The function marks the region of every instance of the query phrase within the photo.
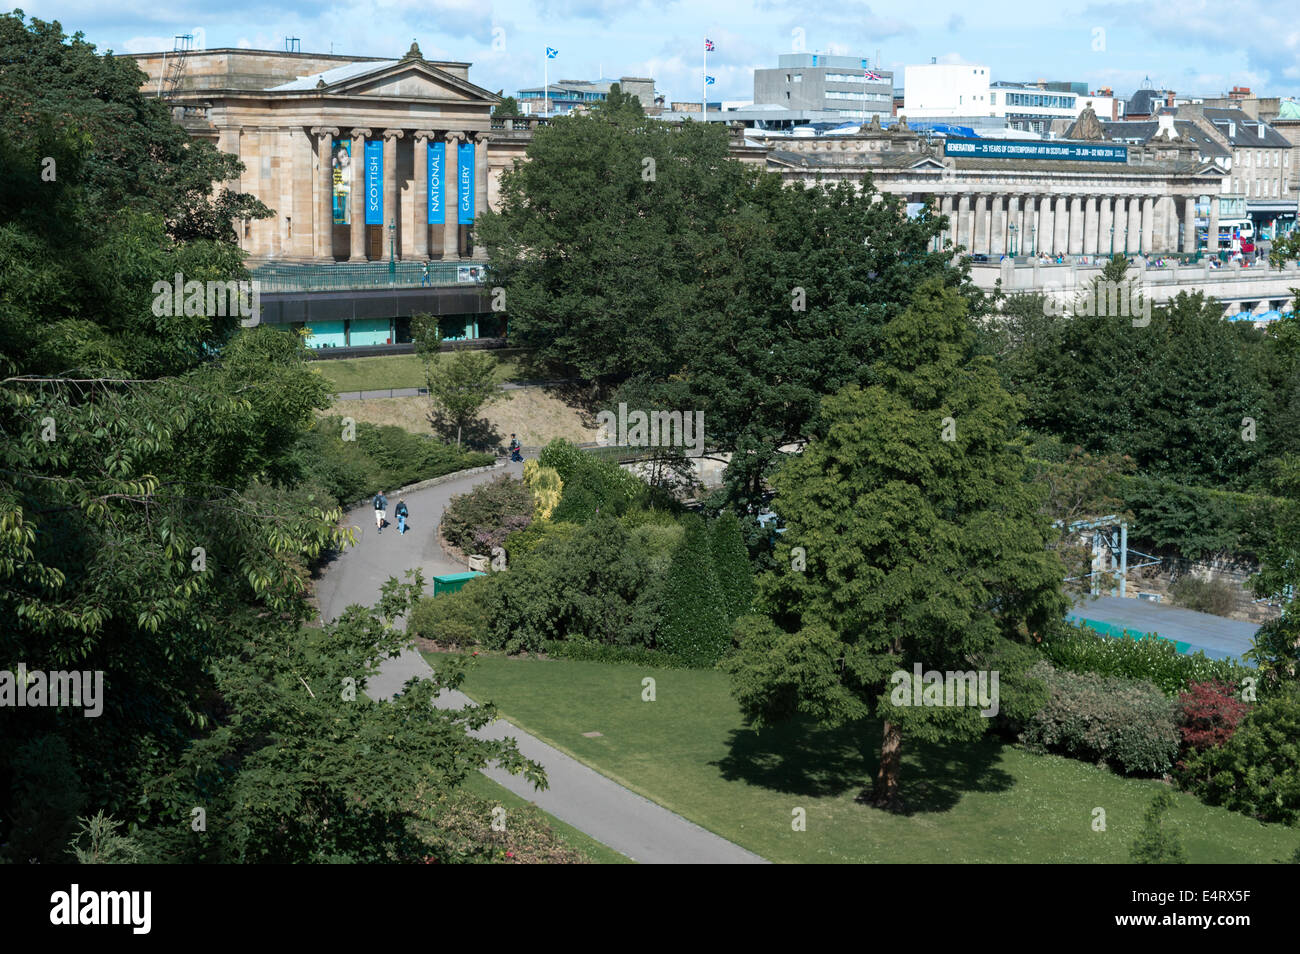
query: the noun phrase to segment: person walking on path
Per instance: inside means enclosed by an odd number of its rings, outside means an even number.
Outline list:
[[[521,449],[521,445],[515,434],[512,433],[509,445],[509,459],[513,462],[518,462],[522,461]]]
[[[431,285],[430,276],[429,263],[427,260],[422,267],[422,278],[421,283],[422,287]]]
[[[406,531],[406,521],[409,512],[406,504],[404,500],[400,499],[395,509],[395,513],[398,523],[399,534],[404,535]]]
[[[381,533],[385,522],[386,516],[387,501],[384,493],[381,491],[375,495],[372,502],[375,513],[378,533]]]

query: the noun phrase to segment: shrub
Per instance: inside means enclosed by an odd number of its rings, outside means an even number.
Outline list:
[[[490,646],[512,652],[539,651],[547,640],[582,639],[608,645],[651,646],[658,625],[661,583],[650,575],[648,560],[632,535],[615,520],[602,516],[566,535],[551,535],[501,575],[500,599],[494,614]]]
[[[1150,683],[1056,670],[1041,661],[1030,674],[1043,680],[1049,692],[1048,703],[1025,724],[1020,740],[1033,749],[1057,751],[1074,758],[1112,765],[1126,775],[1161,775],[1171,768],[1178,753],[1179,739],[1172,702]]]
[[[1201,652],[1186,655],[1178,653],[1176,646],[1170,641],[1149,637],[1137,640],[1107,637],[1086,626],[1062,621],[1038,647],[1055,668],[1077,672],[1150,681],[1168,695],[1173,696],[1185,690],[1191,683],[1217,680],[1233,685],[1241,685],[1243,678],[1258,676],[1253,670],[1227,660],[1211,660]]]
[[[1184,751],[1195,753],[1224,745],[1232,736],[1241,720],[1250,710],[1250,706],[1239,698],[1234,688],[1216,680],[1206,682],[1192,683],[1186,692],[1178,697],[1178,723]]]
[[[1209,748],[1187,759],[1184,784],[1206,802],[1246,814],[1264,822],[1279,822],[1294,826],[1300,823],[1300,691],[1292,687],[1257,706],[1241,720],[1231,738],[1222,746]]]
[[[489,636],[492,616],[499,594],[496,588],[499,578],[492,574],[470,580],[456,592],[420,599],[411,610],[407,622],[407,631],[410,635],[450,645],[465,646],[481,643]]]
[[[711,543],[714,566],[722,596],[722,604],[728,623],[749,612],[756,594],[754,578],[738,520],[732,512],[724,511],[712,524]]]
[[[665,587],[664,597],[663,622],[658,641],[659,648],[692,664],[711,665],[723,657],[731,648],[731,629],[724,605],[724,597],[716,575],[708,531],[701,519],[692,515],[686,519],[684,537],[674,557]]]
[[[1229,580],[1223,579],[1204,580],[1191,575],[1184,575],[1170,587],[1170,593],[1175,603],[1182,607],[1196,611],[1221,616],[1228,616],[1237,605],[1241,589]]]
[[[532,494],[522,482],[510,475],[503,475],[495,479],[479,484],[466,493],[453,496],[442,519],[442,534],[449,543],[462,549],[476,551],[500,545],[511,532],[525,528],[531,523],[534,506]]]
[[[579,524],[565,521],[540,520],[535,521],[525,528],[511,532],[503,544],[506,551],[509,564],[513,564],[534,550],[546,539],[568,537],[581,528]]]
[[[560,501],[553,514],[554,519],[584,523],[596,515],[618,516],[627,512],[636,501],[648,499],[649,489],[646,484],[614,463],[603,461],[586,453],[567,441],[556,439],[544,448],[538,459],[540,466],[555,468],[562,482],[563,491]]]
[[[1138,864],[1180,864],[1187,862],[1180,840],[1174,833],[1164,828],[1163,817],[1173,803],[1172,793],[1166,789],[1160,789],[1154,796],[1151,804],[1145,813],[1143,827],[1130,848],[1132,862]]]
[[[527,460],[524,466],[523,479],[533,495],[535,505],[534,520],[546,520],[550,519],[562,496],[563,482],[555,468],[541,465],[535,460]]]

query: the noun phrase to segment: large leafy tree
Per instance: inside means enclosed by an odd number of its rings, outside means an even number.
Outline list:
[[[514,339],[536,349],[539,357],[606,389],[621,386],[658,407],[678,407],[684,389],[691,408],[705,412],[708,446],[733,452],[727,478],[732,503],[754,503],[783,446],[803,440],[820,398],[851,382],[866,383],[867,368],[878,355],[880,330],[920,283],[935,276],[965,292],[972,310],[984,307],[946,253],[933,250],[944,223],[932,212],[910,219],[897,199],[879,196],[870,183],[784,187],[781,179],[729,158],[727,132],[719,126],[689,123],[676,127],[644,117],[634,100],[612,99],[590,116],[564,119],[537,133],[525,162],[503,178],[501,211],[485,217],[481,229],[491,258],[492,282],[504,286]]]
[[[738,626],[740,650],[730,663],[734,692],[747,716],[757,726],[801,713],[825,724],[841,724],[874,714],[883,722],[880,766],[871,801],[886,808],[898,805],[903,738],[934,740],[972,739],[988,724],[975,707],[903,707],[891,699],[891,675],[919,664],[927,671],[998,669],[995,659],[1007,637],[1023,637],[1064,613],[1060,563],[1047,548],[1051,528],[1040,512],[1041,491],[1031,482],[1021,449],[1011,441],[1018,404],[1000,385],[990,359],[972,357],[974,336],[961,295],[935,279],[920,287],[907,310],[884,325],[875,382],[866,388],[851,384],[823,401],[814,437],[803,453],[782,465],[775,476],[776,504],[787,525],[783,547],[802,547],[805,566],[763,575],[760,586],[764,617],[745,617]]]

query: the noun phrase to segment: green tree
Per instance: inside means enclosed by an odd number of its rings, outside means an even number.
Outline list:
[[[1144,816],[1142,829],[1130,848],[1130,855],[1134,864],[1186,864],[1185,852],[1177,835],[1164,827],[1164,816],[1174,803],[1173,795],[1169,790],[1161,788],[1154,796]]]
[[[711,542],[714,567],[722,595],[722,603],[729,623],[751,611],[756,592],[753,573],[737,517],[731,511],[724,511],[711,523]]]
[[[712,665],[725,655],[732,645],[724,593],[718,581],[708,530],[700,517],[689,515],[684,518],[685,533],[672,562],[664,588],[663,618],[657,643],[660,649],[687,662],[699,665]]]
[[[496,375],[497,361],[489,354],[483,351],[460,350],[426,363],[426,380],[432,406],[430,421],[436,426],[455,427],[457,448],[460,446],[463,428],[477,420],[483,408],[490,402],[505,397],[497,388]]]
[[[894,674],[920,664],[924,670],[998,669],[994,657],[1003,637],[1022,638],[1064,613],[1060,562],[1046,549],[1051,527],[1040,511],[1042,491],[1029,481],[1022,449],[1009,442],[1017,416],[1016,401],[1001,388],[990,358],[972,358],[974,336],[961,295],[935,279],[919,288],[908,309],[885,326],[876,384],[864,389],[852,384],[823,401],[815,435],[802,454],[784,463],[774,478],[776,505],[788,528],[781,545],[790,568],[789,547],[803,547],[807,569],[778,571],[760,578],[760,601],[767,618],[742,620],[740,651],[730,664],[734,692],[751,723],[759,726],[801,713],[829,725],[844,724],[874,714],[884,722],[879,770],[870,800],[883,808],[898,806],[903,738],[930,740],[974,739],[988,727],[977,706],[915,707],[890,697]]]
[[[512,96],[503,96],[498,103],[493,106],[491,115],[494,117],[517,117],[522,115],[520,108],[516,99]],[[502,96],[502,91],[498,91],[498,96]]]

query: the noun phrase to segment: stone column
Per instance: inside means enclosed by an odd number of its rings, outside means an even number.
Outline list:
[[[312,127],[312,134],[316,138],[317,182],[313,228],[315,257],[323,261],[333,261],[332,162],[331,148],[333,138],[339,134],[338,127]]]
[[[1037,239],[1038,249],[1050,255],[1054,254],[1054,239],[1055,229],[1053,203],[1051,195],[1044,195],[1038,199],[1039,217],[1037,233]]]
[[[382,249],[381,260],[386,260],[390,254],[395,258],[400,259],[402,250],[400,244],[400,225],[398,214],[400,199],[400,181],[397,175],[397,143],[404,135],[404,131],[399,129],[385,129],[383,133],[384,147],[384,186],[383,190],[384,218],[382,233]]]
[[[1114,229],[1114,247],[1116,255],[1126,253],[1124,229],[1127,219],[1127,198],[1122,196],[1113,197],[1112,225]]]
[[[1068,237],[1068,254],[1082,254],[1083,250],[1084,217],[1083,200],[1082,195],[1076,195],[1071,198],[1070,209],[1070,221]]]
[[[1057,198],[1054,220],[1054,252],[1058,254],[1068,254],[1069,249],[1070,221],[1070,198],[1065,196],[1061,196]]]
[[[1217,193],[1210,193],[1207,229],[1207,249],[1211,255],[1218,251],[1219,218],[1219,197]]]
[[[1099,200],[1097,196],[1091,195],[1086,198],[1083,227],[1083,254],[1091,256],[1097,255],[1100,243],[1098,232],[1100,224]]]
[[[1097,254],[1104,257],[1109,257],[1112,245],[1111,240],[1111,230],[1113,223],[1112,198],[1108,196],[1102,196],[1098,197],[1099,207],[1097,226]]]
[[[1016,195],[1008,196],[1008,228],[1007,251],[1009,255],[1014,251],[1017,255],[1024,256],[1023,214],[1020,205],[1020,197]]]
[[[939,197],[939,214],[947,219],[947,224],[945,234],[937,237],[936,241],[942,243],[945,238],[953,235],[955,224],[953,217],[953,198],[949,195],[943,195]]]
[[[969,195],[963,195],[959,197],[957,223],[958,245],[963,246],[968,253],[972,251],[972,243],[971,239],[972,231],[970,218],[971,200]]]
[[[474,132],[475,151],[475,217],[476,223],[473,229],[473,257],[477,259],[486,259],[486,251],[479,239],[479,231],[477,227],[477,220],[488,208],[488,196],[490,180],[488,153],[488,145],[491,135],[485,131]]]
[[[1142,238],[1142,197],[1133,196],[1129,200],[1127,223],[1127,245],[1129,253],[1136,253],[1140,251]]]
[[[1190,254],[1197,251],[1196,229],[1196,196],[1185,196],[1183,202],[1183,224],[1184,230],[1182,246],[1182,252]]]
[[[1142,198],[1141,229],[1141,250],[1149,254],[1153,251],[1155,199],[1150,196]]]
[[[352,159],[353,177],[351,203],[352,207],[350,231],[350,262],[363,262],[367,260],[365,214],[366,199],[365,192],[365,140],[371,136],[371,130],[366,128],[353,128],[351,132],[352,142]]]
[[[1000,195],[995,195],[990,198],[990,230],[989,251],[992,256],[1000,256],[1005,253],[1006,214],[1004,210],[1004,197]]]
[[[975,254],[988,254],[988,203],[987,196],[980,194],[975,197],[975,206],[972,243],[971,251]]]
[[[459,166],[457,147],[466,137],[465,132],[449,131],[444,134],[446,145],[446,158],[444,175],[445,195],[444,260],[458,261],[460,257],[458,215],[459,200],[458,195],[458,172]]]
[[[422,262],[430,257],[429,241],[428,206],[428,150],[430,142],[436,134],[431,130],[417,130],[414,134],[413,182],[414,188],[414,256]]]

